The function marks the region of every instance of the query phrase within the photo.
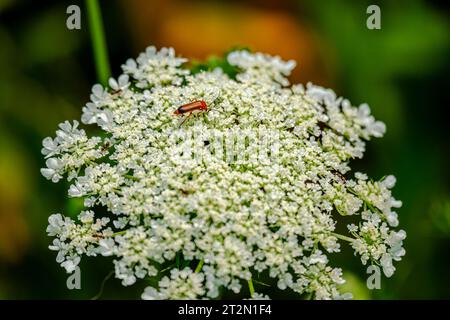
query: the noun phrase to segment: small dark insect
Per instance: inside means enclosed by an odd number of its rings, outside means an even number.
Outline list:
[[[103,239],[104,238],[103,234],[99,233],[95,233],[94,235],[93,233],[93,237],[98,240]]]
[[[180,189],[180,192],[185,196],[189,195],[191,193],[189,191],[184,189]]]
[[[108,150],[111,145],[109,141],[106,141],[102,147],[101,148],[101,152],[104,153]]]
[[[328,124],[324,122],[320,121],[318,121],[317,124],[318,125],[320,130],[321,130],[320,137],[321,141],[323,136],[322,132],[324,132],[324,129],[327,129],[331,131],[337,135],[343,137],[345,140],[350,141],[350,140],[347,135],[344,134],[333,128]]]
[[[332,129],[328,124],[322,121],[318,121],[317,124],[318,125],[320,130],[322,130],[326,128],[327,129]]]
[[[332,170],[331,172],[335,175],[340,178],[341,181],[345,183],[346,181],[346,180],[345,176],[338,171],[336,170]]]

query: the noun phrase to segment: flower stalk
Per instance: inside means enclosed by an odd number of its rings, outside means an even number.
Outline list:
[[[95,64],[98,81],[103,85],[106,85],[111,74],[107,50],[107,46],[103,26],[103,22],[100,8],[98,0],[85,0],[89,25],[89,29]]]

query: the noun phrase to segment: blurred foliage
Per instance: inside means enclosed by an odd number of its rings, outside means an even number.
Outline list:
[[[194,60],[190,62],[189,70],[194,74],[204,71],[211,71],[217,68],[220,68],[226,74],[231,78],[235,78],[238,72],[238,68],[229,64],[225,57],[226,56],[221,57],[215,56],[211,56],[204,61]]]
[[[450,237],[450,198],[444,198],[442,199],[438,199],[432,202],[429,213],[431,216],[435,228],[440,232],[442,236]]]
[[[381,30],[369,30],[364,27],[367,15],[361,15],[372,1],[331,1],[312,1],[300,8],[307,11],[311,20],[316,24],[316,29],[324,38],[324,50],[334,64],[337,91],[355,103],[368,102],[375,116],[387,124],[387,134],[383,138],[369,143],[365,159],[354,164],[354,168],[369,172],[374,177],[392,173],[396,175],[398,181],[393,194],[404,202],[399,212],[401,226],[408,234],[405,244],[407,254],[404,260],[398,264],[398,271],[393,278],[382,282],[382,290],[372,292],[374,298],[429,298],[450,297],[450,277],[444,273],[435,273],[435,269],[448,267],[450,263],[450,250],[440,250],[450,244],[449,239],[436,236],[436,229],[427,213],[433,210],[436,193],[449,200],[449,151],[448,147],[449,135],[443,118],[449,101],[444,93],[448,85],[449,28],[448,17],[445,13],[421,1],[385,1],[380,3],[381,13]],[[442,216],[443,211],[435,211],[435,215]]]
[[[151,44],[173,46],[178,52],[194,59],[191,66],[195,71],[222,66],[230,74],[236,71],[220,56],[233,45],[280,55],[286,59],[297,59],[300,65],[292,77],[293,82],[311,80],[321,85],[329,86],[356,104],[368,101],[376,118],[386,122],[388,131],[385,137],[370,142],[364,159],[353,162],[352,167],[378,178],[393,173],[399,179],[393,194],[405,204],[399,210],[400,226],[409,233],[405,243],[407,254],[392,279],[382,279],[381,290],[368,290],[365,283],[367,276],[357,257],[343,244],[343,255],[332,263],[345,266],[346,290],[352,291],[356,299],[429,298],[450,298],[450,249],[449,137],[446,111],[448,107],[449,39],[448,6],[432,2],[416,1],[376,1],[381,7],[382,30],[367,30],[366,25],[366,8],[372,1],[274,1],[220,1],[140,0],[126,1],[116,0],[102,5],[112,70],[117,76],[123,62]],[[91,298],[97,294],[105,277],[111,272],[111,260],[106,258],[82,260],[82,290],[66,290],[66,274],[55,261],[55,253],[47,249],[50,240],[45,233],[48,215],[58,211],[76,217],[81,207],[79,199],[66,200],[67,185],[52,184],[40,176],[39,170],[44,164],[40,151],[42,138],[54,134],[57,124],[68,119],[79,119],[82,105],[88,100],[91,86],[96,82],[95,72],[83,6],[81,31],[68,31],[65,26],[67,1],[20,1],[0,0],[0,176],[0,298]],[[102,298],[137,298],[146,284],[142,282],[124,289],[116,279],[106,280]],[[276,298],[295,297],[292,292],[279,292],[274,281],[263,274],[255,282],[255,288]]]
[[[294,14],[296,9],[296,1],[281,0],[243,1],[217,1],[154,0],[150,2],[146,0],[120,0],[121,5],[126,23],[132,31],[130,35],[137,52],[150,43],[160,46],[173,46],[179,54],[193,58],[203,60],[212,55],[219,56],[233,46],[249,47],[254,51],[259,51],[281,56],[287,59],[294,59],[299,62],[300,67],[293,71],[292,79],[296,81],[322,81],[326,82],[329,77],[322,57],[318,54],[319,40],[313,26],[308,26]]]

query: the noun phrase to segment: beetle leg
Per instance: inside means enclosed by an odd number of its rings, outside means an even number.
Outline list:
[[[186,116],[180,124],[179,127],[181,127],[181,125],[182,125],[187,121],[190,116],[191,118],[192,112],[190,112],[188,116]]]

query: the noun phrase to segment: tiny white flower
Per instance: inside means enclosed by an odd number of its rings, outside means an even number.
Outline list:
[[[62,161],[57,158],[51,158],[47,159],[46,164],[47,168],[42,168],[41,170],[41,174],[46,178],[49,180],[53,180],[51,181],[57,183],[62,177],[60,174],[61,169],[63,164]]]
[[[56,140],[57,139],[53,139],[50,137],[46,137],[43,141],[43,145],[42,154],[46,156],[50,156],[58,151],[58,144]]]
[[[146,287],[143,292],[141,298],[144,300],[163,300],[167,298],[161,293],[159,291],[152,287]]]
[[[393,274],[395,270],[395,268],[392,263],[392,257],[388,254],[383,254],[382,258],[380,260],[381,266],[383,267],[383,271],[386,276],[387,277],[391,277]]]
[[[79,220],[83,223],[92,223],[94,219],[94,212],[92,211],[82,211],[79,216]]]
[[[387,188],[390,189],[394,187],[396,182],[396,178],[392,175],[388,175],[381,183]]]
[[[53,236],[57,235],[61,233],[64,222],[61,214],[57,213],[59,214],[54,214],[49,217],[48,220],[49,224],[46,230],[49,236]]]
[[[114,78],[110,78],[108,84],[109,82],[109,86],[114,90],[117,91],[126,89],[129,85],[129,76],[127,75],[122,74],[118,79],[117,82]]]
[[[99,253],[103,255],[104,256],[109,256],[113,254],[114,252],[115,247],[115,243],[113,239],[109,238],[110,239],[101,239],[99,242]]]
[[[72,273],[78,265],[80,261],[80,258],[78,257],[76,257],[70,260],[67,260],[62,263],[61,264],[62,267],[64,267],[67,273]]]
[[[253,295],[253,297],[248,300],[270,300],[270,297],[267,295],[266,295],[259,293],[255,292]]]
[[[78,182],[76,183],[71,185],[69,188],[68,192],[69,196],[74,197],[81,197],[84,193],[84,191],[82,185]]]
[[[349,231],[349,232],[354,233],[352,232],[357,232],[358,228],[355,224],[349,224],[347,227]]]

